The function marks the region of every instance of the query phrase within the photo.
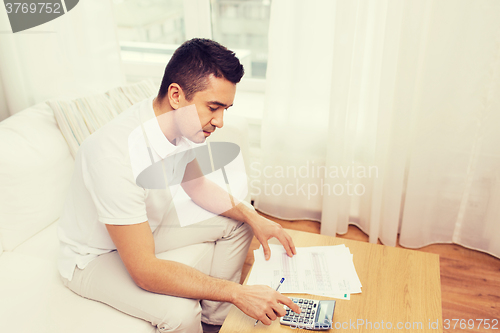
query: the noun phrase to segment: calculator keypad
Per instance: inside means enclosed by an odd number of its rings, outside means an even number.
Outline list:
[[[315,320],[319,302],[318,300],[314,300],[299,298],[291,298],[292,301],[298,305],[301,309],[301,313],[299,314],[296,313],[286,306],[285,305],[286,315],[280,318],[280,323],[286,325],[292,325],[298,323],[304,325],[314,325]]]

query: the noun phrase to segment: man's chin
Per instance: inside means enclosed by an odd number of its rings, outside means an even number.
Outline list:
[[[205,142],[207,137],[205,135],[203,131],[197,133],[189,139],[193,142],[196,143],[203,143]]]

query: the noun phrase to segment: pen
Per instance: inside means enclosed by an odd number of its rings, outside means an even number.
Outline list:
[[[282,278],[279,283],[276,289],[277,292],[278,290],[282,284],[284,282],[285,278]],[[259,320],[257,320],[254,325],[254,327],[256,326]]]

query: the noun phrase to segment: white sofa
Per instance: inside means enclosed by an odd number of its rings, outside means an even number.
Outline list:
[[[59,243],[57,235],[57,223],[69,184],[74,162],[66,141],[60,131],[52,110],[46,103],[40,103],[10,117],[0,123],[0,332],[11,333],[65,333],[154,332],[154,328],[150,323],[124,314],[105,304],[80,297],[65,287],[60,280],[56,265]],[[248,148],[246,122],[241,118],[227,115],[223,129],[215,132],[211,141],[230,141],[239,144],[248,167]],[[175,260],[177,251],[191,254],[182,262],[189,264],[201,260],[207,264],[203,270],[208,273],[213,253],[213,244],[200,244],[160,254],[159,258]]]

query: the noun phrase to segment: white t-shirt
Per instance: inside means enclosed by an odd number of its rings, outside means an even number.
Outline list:
[[[154,96],[134,105],[87,138],[82,144],[75,159],[75,169],[62,214],[58,226],[58,235],[61,243],[58,262],[58,268],[61,276],[71,281],[76,265],[81,269],[98,256],[116,250],[115,246],[104,224],[123,225],[137,224],[148,221],[153,233],[172,206],[170,203],[180,185],[167,189],[146,189],[136,184],[136,179],[140,172],[152,164],[151,155],[155,163],[175,154],[175,166],[168,170],[168,179],[178,178],[182,179],[186,165],[196,157],[191,148],[197,146],[183,137],[176,146],[169,142],[161,130],[152,107]],[[147,151],[150,144],[151,154]],[[143,123],[144,133],[141,127]]]

